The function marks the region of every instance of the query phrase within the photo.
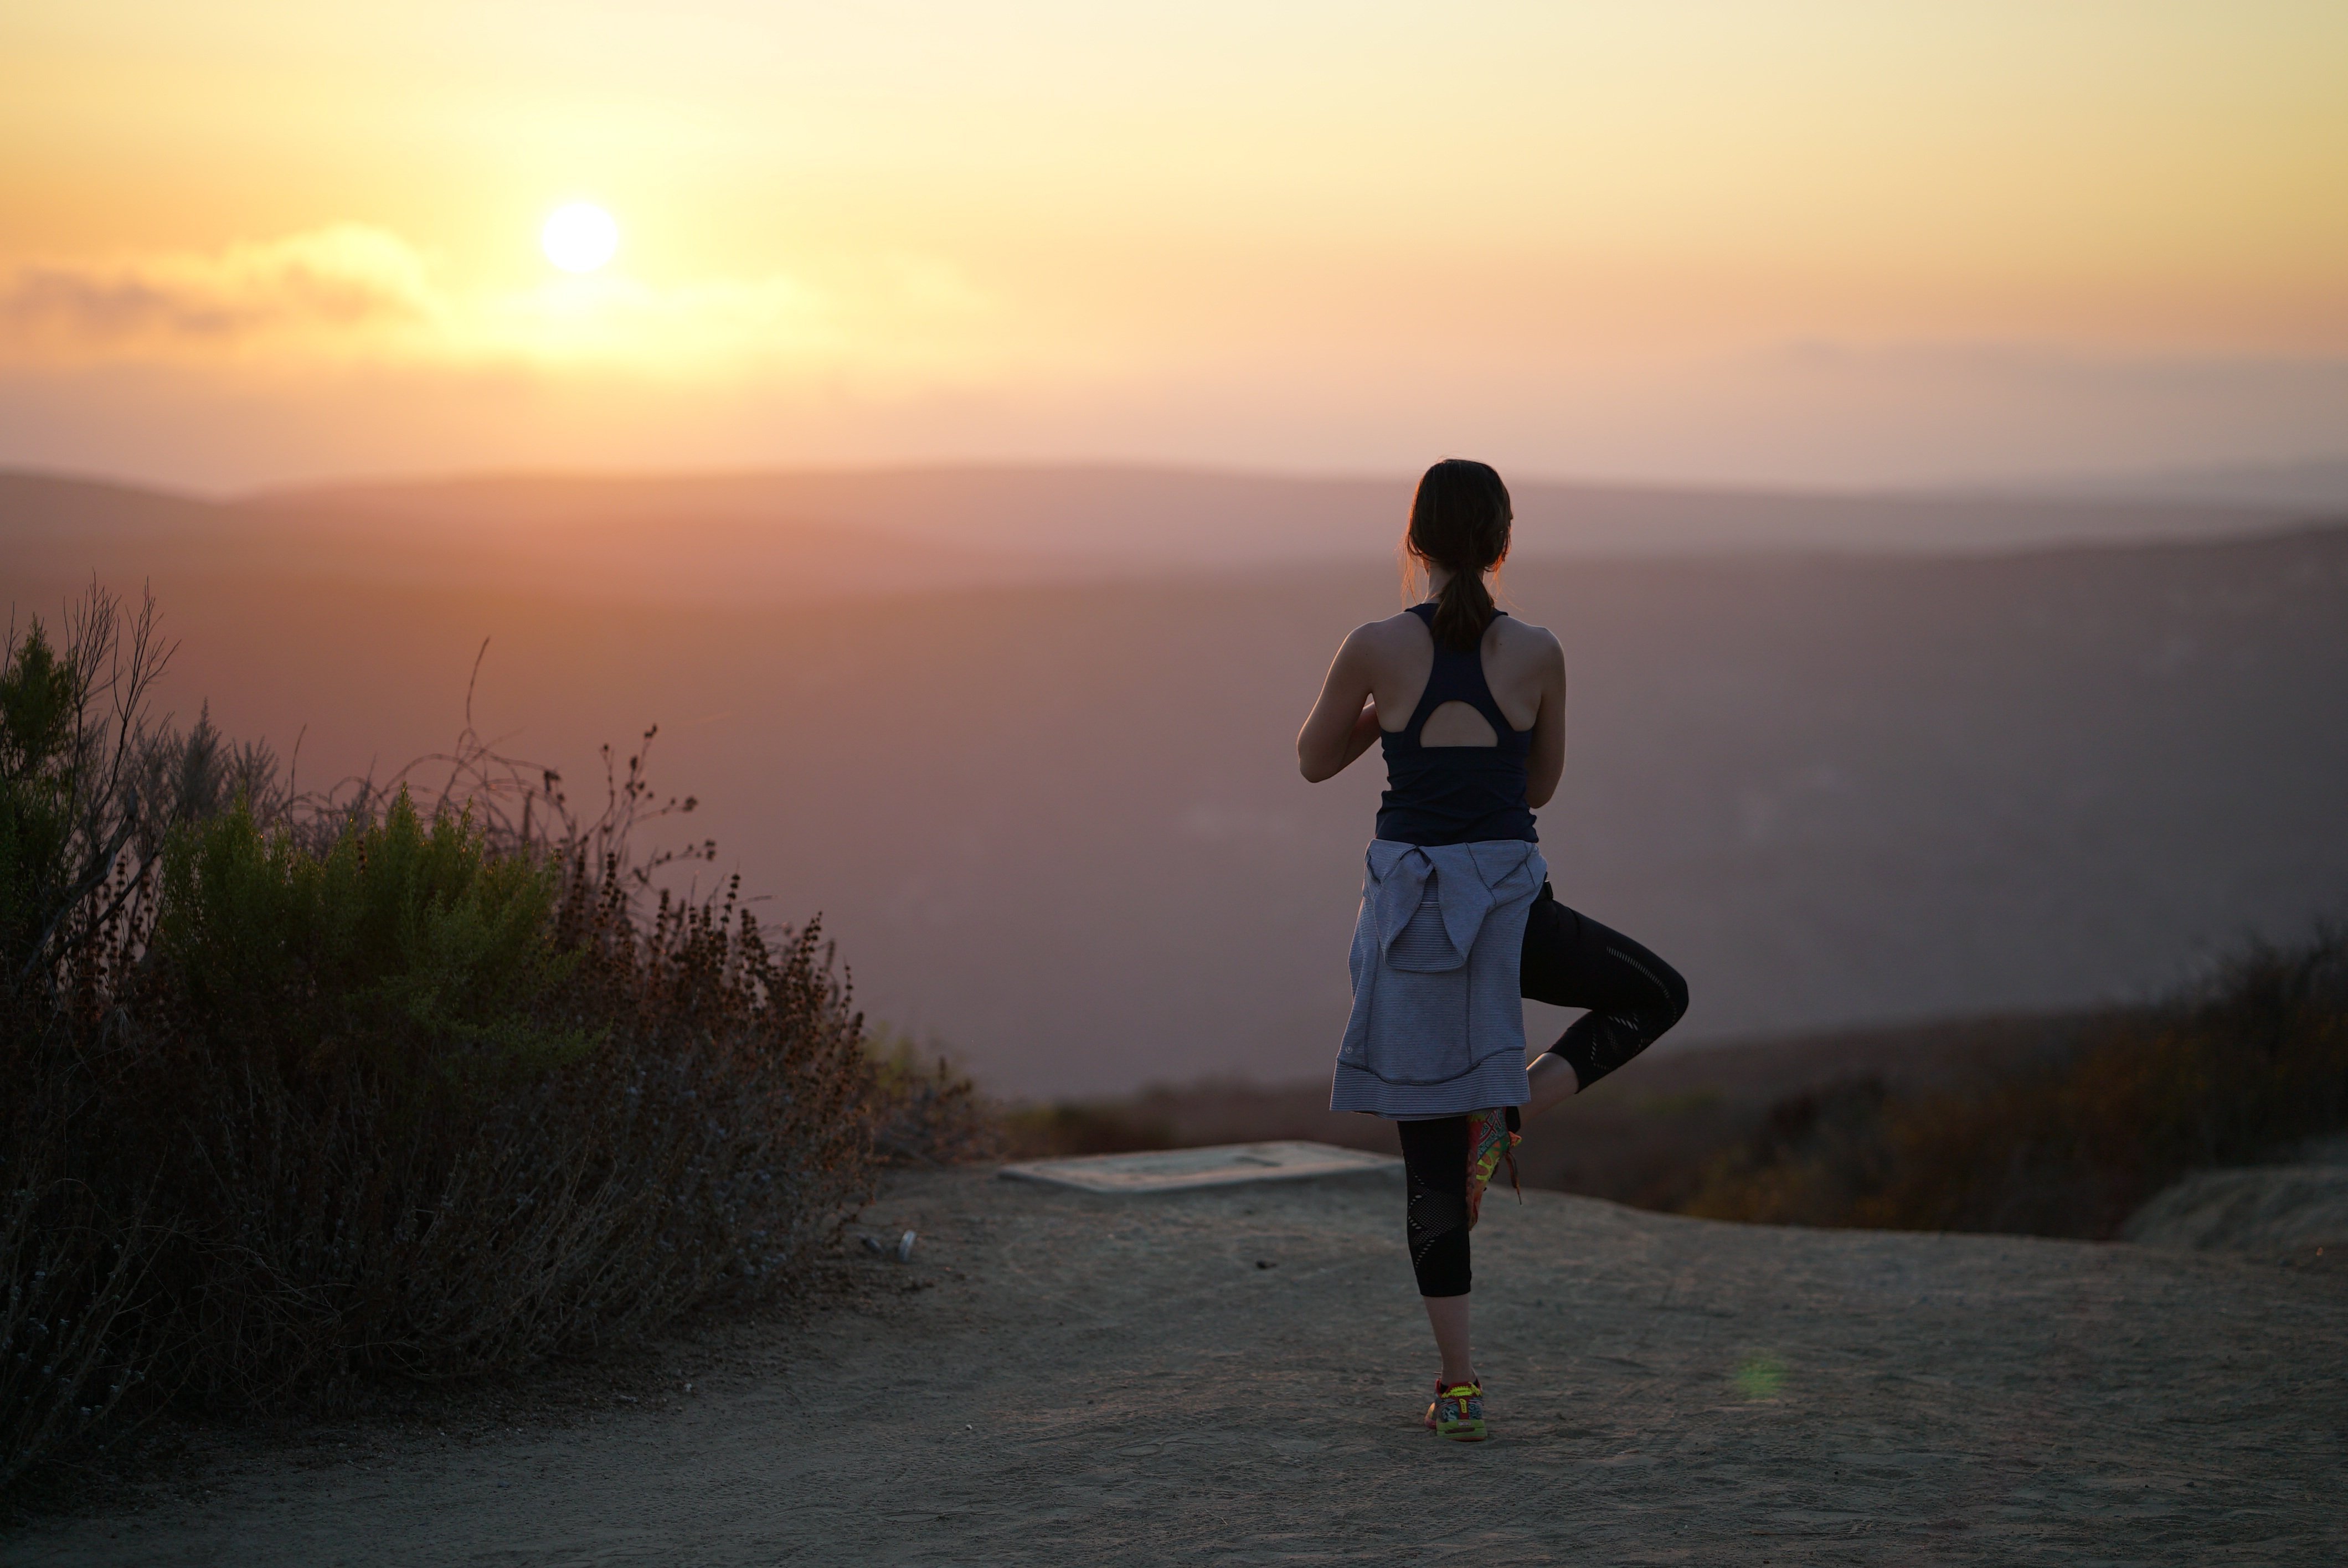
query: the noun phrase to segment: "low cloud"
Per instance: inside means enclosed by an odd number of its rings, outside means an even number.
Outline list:
[[[367,339],[431,326],[446,311],[427,279],[424,258],[396,234],[345,223],[264,242],[232,245],[211,253],[169,253],[106,262],[38,261],[18,267],[0,292],[0,330],[10,347],[39,355],[190,350],[207,353],[272,342]]]
[[[242,362],[608,368],[654,374],[802,373],[936,375],[973,358],[973,333],[984,333],[993,315],[989,301],[949,263],[897,254],[835,258],[814,276],[710,277],[654,282],[616,271],[585,277],[551,276],[532,287],[454,291],[435,275],[425,253],[395,232],[346,223],[264,242],[104,261],[42,261],[0,273],[0,361],[29,364],[92,362],[228,364]]]

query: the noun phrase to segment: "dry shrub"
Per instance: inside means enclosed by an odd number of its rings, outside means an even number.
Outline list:
[[[24,1047],[36,1043],[18,1032],[0,1060],[11,1091],[0,1139],[5,1156],[0,1201],[0,1488],[39,1460],[100,1431],[118,1408],[139,1392],[155,1346],[127,1317],[149,1293],[147,1278],[160,1240],[133,1194],[128,1211],[117,1207],[80,1173],[70,1110],[53,1091],[62,1074],[39,1074]]]
[[[870,1097],[874,1152],[884,1163],[895,1166],[939,1166],[998,1158],[1004,1150],[1004,1126],[997,1109],[980,1095],[973,1081],[934,1048],[925,1051],[902,1035],[883,1031],[870,1038],[866,1045],[872,1072]]]
[[[1715,1156],[1694,1196],[1681,1206],[1684,1213],[1756,1223],[1835,1224],[1819,1216],[1847,1214],[1855,1203],[1881,1185],[1891,1153],[1881,1126],[1889,1095],[1879,1078],[1865,1075],[1788,1096],[1770,1106],[1759,1127],[1739,1144]]]
[[[134,788],[145,741],[144,698],[170,659],[150,603],[127,620],[113,597],[95,591],[63,616],[55,641],[39,621],[10,630],[0,653],[0,1486],[45,1456],[95,1432],[133,1393],[152,1348],[132,1308],[145,1297],[159,1239],[149,1203],[154,1184],[103,1181],[105,1132],[80,1041],[105,1004],[106,978],[93,947],[143,922],[139,898],[150,880],[125,867],[152,845],[159,799]]]
[[[1166,1149],[1179,1146],[1181,1141],[1169,1119],[1115,1102],[1061,1102],[1014,1109],[1004,1119],[1005,1142],[1010,1152],[1022,1158],[1072,1156]]]

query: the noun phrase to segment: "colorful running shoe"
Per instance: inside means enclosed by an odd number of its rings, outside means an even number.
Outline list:
[[[1437,1436],[1457,1441],[1483,1441],[1489,1436],[1483,1410],[1481,1384],[1446,1385],[1438,1378],[1436,1387],[1437,1399],[1429,1406],[1424,1424]]]
[[[1467,1197],[1470,1228],[1479,1220],[1481,1199],[1500,1162],[1505,1159],[1511,1177],[1512,1187],[1522,1200],[1512,1148],[1521,1141],[1521,1134],[1509,1129],[1507,1107],[1469,1112],[1468,1119],[1469,1145]]]

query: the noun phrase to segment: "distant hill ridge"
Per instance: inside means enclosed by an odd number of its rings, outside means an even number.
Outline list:
[[[589,592],[730,599],[875,588],[891,591],[1314,560],[1377,560],[1390,558],[1409,498],[1407,479],[1303,477],[1148,467],[942,466],[663,477],[499,476],[304,487],[214,500],[88,478],[0,470],[0,535],[26,573],[226,569],[380,580],[523,583]],[[2304,507],[2111,497],[1801,493],[1533,483],[1517,485],[1517,559],[1684,556],[1820,549],[1865,553],[1976,554],[2067,545],[2246,537],[2305,519]]]
[[[474,523],[732,517],[817,519],[953,542],[1141,566],[1194,566],[1391,550],[1408,507],[1411,477],[1296,477],[1155,466],[945,466],[669,477],[508,476],[291,490],[256,498],[261,504],[325,505]],[[2206,500],[1784,491],[1518,481],[1518,549],[1529,554],[1644,554],[1802,548],[1947,551],[2095,540],[2230,536],[2305,515],[2304,508]]]

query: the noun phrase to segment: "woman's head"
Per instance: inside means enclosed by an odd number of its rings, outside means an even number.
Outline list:
[[[1509,494],[1498,473],[1487,464],[1448,457],[1432,466],[1418,482],[1404,546],[1414,558],[1450,574],[1440,590],[1432,630],[1437,642],[1444,647],[1463,650],[1477,646],[1496,611],[1483,576],[1499,564],[1509,548],[1512,511]]]

